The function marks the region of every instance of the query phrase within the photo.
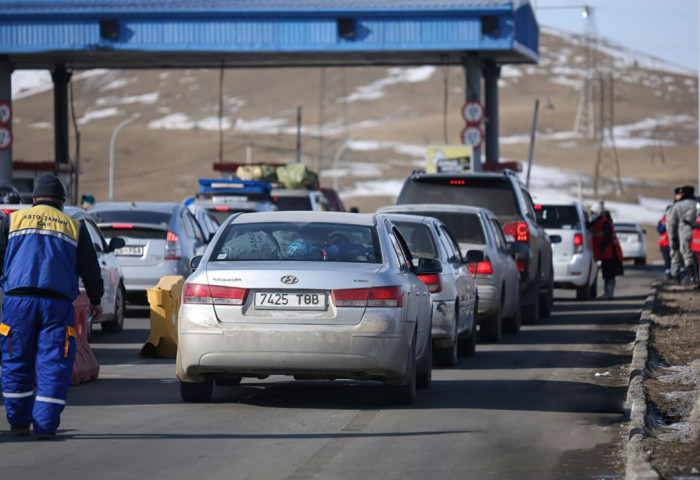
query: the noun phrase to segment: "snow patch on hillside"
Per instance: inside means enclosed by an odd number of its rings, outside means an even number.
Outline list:
[[[86,112],[82,117],[77,120],[77,125],[83,125],[95,120],[98,120],[115,116],[123,114],[125,112],[114,107],[107,108],[98,110],[90,110]]]
[[[433,66],[421,66],[423,67],[405,68],[401,68],[397,67],[388,69],[388,76],[366,85],[357,87],[355,91],[347,97],[341,101],[349,102],[375,100],[381,98],[385,95],[385,89],[392,85],[403,83],[418,83],[426,81],[433,75],[437,68]]]
[[[53,87],[53,82],[51,77],[51,73],[47,70],[15,70],[11,76],[11,93],[13,101],[51,90]],[[110,71],[105,69],[94,69],[81,72],[73,75],[72,81],[82,80],[102,75]]]
[[[113,96],[98,98],[95,103],[99,106],[114,105],[122,105],[138,103],[145,104],[152,104],[157,102],[159,97],[159,93],[158,91],[142,95],[124,96],[119,97],[117,96]]]

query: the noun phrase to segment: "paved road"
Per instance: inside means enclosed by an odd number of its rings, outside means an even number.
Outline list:
[[[505,479],[619,478],[624,469],[623,454],[622,412],[634,330],[647,291],[660,270],[629,268],[619,285],[615,301],[575,302],[572,292],[557,290],[553,316],[515,335],[506,336],[500,344],[481,344],[474,358],[461,359],[457,368],[435,370],[431,390],[420,391],[415,405],[406,408],[385,405],[382,384],[369,382],[297,382],[281,377],[245,382],[239,387],[217,387],[211,404],[182,404],[172,360],[139,359],[136,354],[149,332],[144,310],[128,319],[124,333],[113,335],[96,332],[92,342],[102,368],[99,381],[72,388],[57,441],[45,442],[11,437],[0,419],[0,476],[9,479],[143,478],[192,479],[428,479]]]

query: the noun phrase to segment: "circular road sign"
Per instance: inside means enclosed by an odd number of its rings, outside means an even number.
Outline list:
[[[13,137],[11,132],[8,127],[0,126],[0,151],[9,148],[12,144]]]
[[[481,123],[484,118],[485,112],[483,105],[479,101],[472,100],[465,103],[462,109],[462,113],[463,117],[467,123],[467,125],[475,125]]]
[[[12,109],[10,105],[4,101],[0,101],[0,125],[4,125],[8,123],[12,118]]]
[[[473,126],[467,126],[462,132],[461,136],[463,144],[467,145],[471,145],[475,148],[482,146],[484,135],[482,130],[480,127],[471,125]]]

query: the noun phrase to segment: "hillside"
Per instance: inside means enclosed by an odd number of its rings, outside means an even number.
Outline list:
[[[423,164],[424,147],[430,143],[457,142],[463,123],[459,111],[464,99],[464,73],[459,67],[428,66],[411,68],[358,68],[234,70],[224,71],[223,96],[223,160],[244,162],[248,144],[255,161],[292,161],[294,157],[296,106],[302,106],[304,131],[302,146],[304,163],[321,171],[322,183],[330,185],[336,176],[346,202],[367,211],[392,200],[406,174]],[[81,193],[94,193],[99,200],[106,200],[109,139],[117,123],[137,113],[141,116],[121,132],[117,141],[116,196],[118,200],[178,200],[194,191],[197,177],[212,175],[211,164],[219,160],[219,70],[92,70],[74,76],[75,109],[82,140]],[[669,198],[673,185],[697,182],[698,85],[696,75],[615,45],[604,44],[598,49],[601,64],[615,67],[615,139],[626,191],[619,197],[606,188],[605,199],[631,203],[644,202],[646,197]],[[543,28],[539,65],[503,67],[500,83],[501,153],[502,160],[526,160],[535,97],[541,100],[538,134],[532,183],[537,198],[584,195],[589,197],[598,144],[572,132],[584,73],[585,52],[578,37]],[[53,155],[52,96],[46,74],[18,72],[13,76],[15,95],[14,153],[16,160],[51,160]],[[334,154],[347,136],[353,139],[338,169],[332,170]],[[445,85],[448,93],[447,132],[442,128]],[[321,99],[324,105],[323,126],[319,126]]]

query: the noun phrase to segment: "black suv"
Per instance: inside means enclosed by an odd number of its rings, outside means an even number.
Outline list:
[[[506,170],[501,173],[439,173],[435,174],[415,173],[407,178],[398,197],[397,204],[416,204],[435,203],[474,206],[489,209],[495,214],[502,225],[503,232],[509,240],[527,245],[529,252],[516,258],[520,277],[520,303],[523,323],[534,324],[540,316],[546,317],[550,316],[553,299],[553,275],[551,242],[544,230],[538,223],[531,197],[516,175],[511,171]]]

